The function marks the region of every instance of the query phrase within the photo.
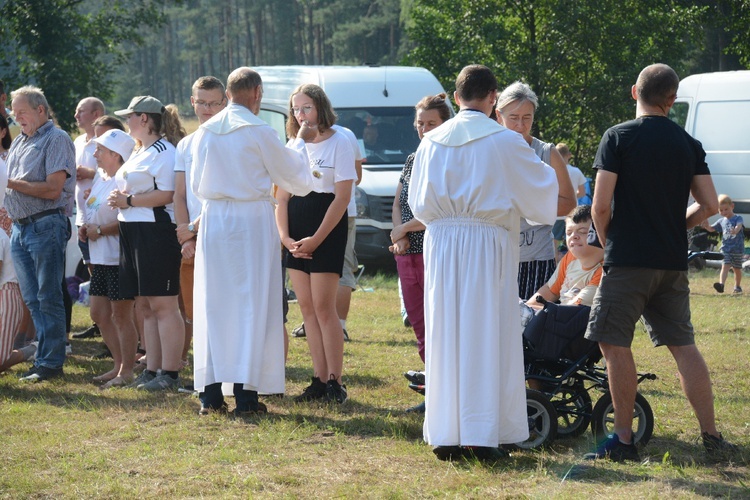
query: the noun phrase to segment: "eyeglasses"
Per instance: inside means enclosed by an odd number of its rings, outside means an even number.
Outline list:
[[[298,108],[291,108],[292,112],[294,115],[305,114],[305,115],[310,114],[314,107],[315,106],[309,105]]]
[[[218,102],[207,102],[202,100],[193,101],[196,106],[198,106],[210,109],[219,107],[223,104],[223,100]]]

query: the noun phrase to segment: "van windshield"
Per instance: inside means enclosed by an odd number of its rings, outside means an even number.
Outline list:
[[[413,107],[385,108],[337,108],[338,124],[351,130],[357,137],[362,153],[364,165],[375,165],[392,164],[403,165],[408,155],[416,151],[419,144],[419,139],[413,124],[415,111]]]

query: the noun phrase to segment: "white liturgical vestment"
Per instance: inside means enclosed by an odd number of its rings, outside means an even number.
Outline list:
[[[508,130],[478,111],[463,110],[457,116],[425,135],[415,155],[408,200],[415,217],[427,226],[424,240],[426,356],[426,413],[424,425],[424,439],[433,446],[477,446],[496,447],[500,444],[521,442],[528,438],[521,328],[518,303],[519,220],[523,217],[551,225],[556,218],[558,190],[555,171],[539,159],[518,133]]]
[[[196,249],[194,284],[194,384],[197,391],[212,383],[243,383],[245,389],[266,393],[283,393],[285,379],[283,341],[281,247],[274,216],[274,203],[271,195],[272,183],[296,195],[307,195],[313,184],[303,140],[297,140],[285,148],[274,130],[245,107],[233,103],[202,125],[196,133],[192,148],[193,166],[190,179],[195,195],[203,202]]]

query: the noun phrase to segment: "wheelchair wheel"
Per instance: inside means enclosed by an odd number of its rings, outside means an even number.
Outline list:
[[[582,384],[577,384],[571,387],[566,386],[552,396],[550,401],[556,410],[558,417],[557,437],[575,437],[579,436],[585,432],[591,422],[592,408],[592,402],[588,393]]]
[[[526,393],[527,403],[527,412],[530,436],[526,441],[514,444],[515,447],[523,449],[534,449],[544,447],[553,441],[557,435],[558,419],[554,406],[550,402],[544,395],[538,391],[527,389]]]
[[[608,435],[613,433],[614,421],[614,409],[611,394],[607,392],[598,400],[593,409],[592,413],[591,422],[592,432],[597,442],[603,441]],[[633,438],[634,444],[639,444],[643,445],[647,444],[653,432],[654,418],[652,410],[645,397],[638,393],[636,393],[635,405],[633,419]]]

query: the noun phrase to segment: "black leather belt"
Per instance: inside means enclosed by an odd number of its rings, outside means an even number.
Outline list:
[[[35,222],[46,216],[54,214],[62,214],[61,209],[49,209],[29,216],[24,218],[20,218],[15,220],[16,223],[23,225]]]

